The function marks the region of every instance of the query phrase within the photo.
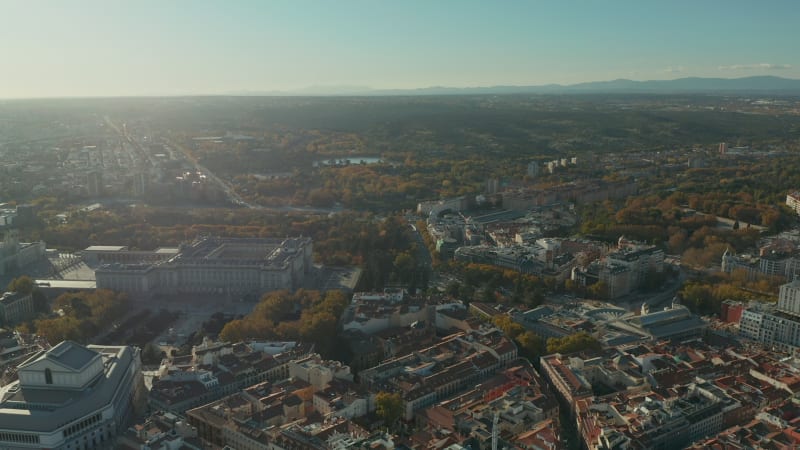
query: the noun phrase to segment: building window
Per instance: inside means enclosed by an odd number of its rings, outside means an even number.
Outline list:
[[[53,384],[52,375],[52,373],[50,369],[48,368],[46,368],[44,372],[45,372],[45,380],[46,384]]]

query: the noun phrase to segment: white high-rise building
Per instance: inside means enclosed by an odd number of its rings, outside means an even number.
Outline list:
[[[800,280],[797,279],[789,283],[785,284],[780,287],[779,297],[777,306],[779,310],[785,311],[793,314],[800,315]]]
[[[739,329],[741,335],[755,340],[768,347],[777,350],[796,352],[800,349],[800,279],[780,286],[779,300],[776,306],[761,304],[753,305],[744,311],[740,320]]]
[[[795,352],[800,348],[800,323],[797,316],[779,311],[769,307],[752,307],[743,311],[739,326],[739,334],[754,340],[769,348],[782,351]]]

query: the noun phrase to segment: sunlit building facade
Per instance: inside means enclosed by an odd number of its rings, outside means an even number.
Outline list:
[[[259,238],[202,238],[188,245],[181,246],[176,255],[166,260],[149,263],[113,263],[100,266],[95,272],[98,288],[110,289],[140,296],[159,294],[258,294],[273,290],[299,288],[312,265],[312,242],[310,238],[263,239]]]

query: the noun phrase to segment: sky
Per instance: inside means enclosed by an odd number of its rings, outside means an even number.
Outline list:
[[[0,0],[0,98],[166,95],[191,95],[303,90],[312,87],[347,86],[386,89],[440,86],[461,87],[512,85],[568,84],[624,78],[638,80],[669,79],[693,76],[734,78],[761,74],[800,79],[800,27],[800,7],[795,0],[530,0],[526,1],[416,0],[251,0]]]

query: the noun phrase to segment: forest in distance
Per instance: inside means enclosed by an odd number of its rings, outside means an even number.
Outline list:
[[[638,173],[622,170],[638,157],[649,159],[658,167],[684,163],[692,150],[714,150],[719,142],[761,150],[775,149],[796,150],[800,121],[793,102],[787,100],[764,104],[746,98],[717,96],[597,95],[558,96],[534,95],[483,96],[287,98],[247,97],[154,98],[12,101],[0,102],[0,141],[9,157],[23,159],[57,171],[64,152],[44,145],[37,151],[29,136],[43,128],[55,136],[35,139],[66,145],[94,146],[114,133],[103,121],[109,118],[150,155],[161,155],[178,149],[228,183],[248,204],[267,207],[343,207],[360,210],[385,211],[415,207],[418,201],[482,192],[489,178],[508,185],[524,179],[529,161],[545,162],[554,158],[577,157],[580,165],[538,177],[532,184],[546,186],[589,177],[637,177]],[[730,186],[685,186],[689,189],[742,190],[771,195],[773,202],[784,190],[744,164],[718,166],[718,161],[709,161],[709,167],[684,175],[687,183],[717,178]],[[681,181],[659,170],[640,184],[645,190],[681,188]],[[796,170],[771,161],[751,161],[762,166],[791,185],[800,183]],[[149,203],[177,205],[187,201],[171,192],[155,191],[145,198]],[[25,193],[19,183],[0,185],[0,196],[13,199]],[[79,192],[64,190],[57,193],[65,204],[83,199]],[[315,167],[313,161],[354,159],[349,165]],[[225,199],[205,192],[202,199],[224,206]],[[381,158],[378,164],[355,163],[362,156]]]
[[[786,193],[800,186],[798,98],[769,99],[694,95],[586,95],[500,95],[397,97],[272,98],[262,97],[202,97],[38,100],[0,102],[0,152],[15,165],[5,166],[0,194],[9,205],[29,203],[36,208],[37,220],[20,232],[26,241],[43,240],[54,248],[76,252],[90,245],[121,245],[146,250],[175,245],[206,235],[239,237],[308,235],[314,240],[315,260],[318,264],[359,266],[363,271],[359,289],[371,290],[401,284],[423,291],[432,287],[423,255],[431,253],[434,272],[454,274],[463,283],[444,287],[444,294],[467,300],[540,305],[548,293],[567,292],[591,298],[604,298],[603,285],[587,289],[541,277],[516,275],[503,269],[438,259],[435,243],[411,214],[420,201],[463,196],[486,196],[483,212],[504,208],[499,196],[488,193],[486,183],[494,179],[499,190],[545,190],[588,180],[636,183],[634,196],[574,204],[578,225],[553,231],[553,235],[585,237],[613,244],[621,235],[659,246],[693,269],[712,267],[726,249],[736,252],[753,251],[761,235],[751,224],[776,233],[796,225],[796,215],[784,206]],[[105,171],[105,177],[121,186],[92,196],[75,186],[75,162],[125,158],[128,151],[162,177],[132,199],[131,173],[138,168]],[[775,293],[777,280],[745,280],[737,276],[700,276],[683,290],[687,305],[701,313],[715,313],[724,297],[748,298],[747,292]],[[233,194],[211,189],[180,196],[170,181],[202,168],[217,177]],[[716,227],[716,215],[747,225],[730,229]],[[719,155],[721,141],[740,153]],[[40,179],[19,175],[32,166]],[[416,241],[410,224],[421,230],[423,243]],[[532,161],[540,166],[534,177],[527,169]],[[576,161],[547,168],[548,161]],[[193,184],[212,185],[207,178],[196,178]],[[653,279],[650,288],[656,289],[664,280]],[[341,161],[345,163],[318,164],[314,161]],[[97,201],[103,208],[84,208]]]

